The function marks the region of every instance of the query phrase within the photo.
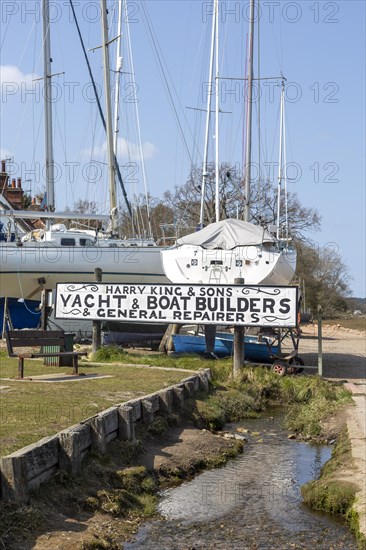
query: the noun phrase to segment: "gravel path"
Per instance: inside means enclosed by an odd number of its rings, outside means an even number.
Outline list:
[[[346,379],[349,381],[365,381],[366,375],[366,336],[365,332],[342,328],[325,324],[323,327],[323,341],[322,345],[323,353],[323,376],[327,378],[338,379]],[[318,354],[317,325],[306,325],[302,330],[302,335],[300,339],[299,354],[303,359],[306,365],[317,366]],[[309,374],[315,372],[309,370]]]

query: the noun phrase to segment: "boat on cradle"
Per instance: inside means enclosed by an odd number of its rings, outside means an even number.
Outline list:
[[[209,225],[199,231],[178,239],[175,246],[161,252],[164,272],[170,281],[175,283],[222,284],[233,284],[236,278],[243,278],[245,284],[286,285],[291,281],[295,272],[296,264],[296,251],[288,246],[280,251],[275,237],[264,228],[244,221],[233,219],[227,219]]]
[[[244,340],[244,350],[245,360],[260,363],[269,363],[273,361],[272,356],[277,356],[280,351],[280,346],[271,339],[264,337],[260,340],[254,335],[245,335]],[[175,352],[181,354],[204,354],[206,351],[206,341],[204,335],[174,334],[172,336]],[[217,332],[215,339],[214,354],[218,357],[228,357],[233,355],[233,347],[234,335],[231,333],[221,332]]]
[[[161,252],[164,272],[171,283],[233,284],[236,278],[244,278],[244,284],[279,285],[288,285],[295,274],[297,254],[288,237],[287,214],[286,219],[285,238],[281,237],[280,206],[282,181],[286,181],[284,167],[284,85],[282,80],[279,172],[278,177],[278,197],[276,226],[269,227],[272,231],[250,222],[250,195],[252,155],[251,150],[252,136],[253,82],[254,78],[253,67],[255,0],[250,0],[250,18],[248,75],[246,139],[244,183],[244,192],[245,200],[244,211],[245,221],[230,219],[220,220],[219,197],[220,193],[219,154],[219,71],[218,46],[219,4],[218,0],[213,0],[213,14],[209,79],[208,89],[216,88],[215,125],[215,222],[200,230],[177,240],[175,245]],[[204,210],[205,190],[209,173],[208,168],[208,140],[211,112],[211,94],[207,94],[206,125],[204,155],[202,170],[201,201],[199,228],[204,226]],[[216,76],[213,80],[214,57],[216,62]]]
[[[39,297],[42,289],[55,289],[57,283],[86,283],[95,281],[95,268],[100,267],[103,271],[103,282],[124,283],[159,283],[168,281],[162,270],[160,255],[160,248],[147,241],[142,242],[135,239],[128,240],[112,239],[96,240],[89,234],[82,231],[66,229],[62,224],[57,224],[50,229],[26,235],[20,242],[0,242],[0,296],[5,297],[15,297],[28,298]]]

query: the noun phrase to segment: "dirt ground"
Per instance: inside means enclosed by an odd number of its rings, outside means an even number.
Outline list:
[[[323,334],[322,344],[323,358],[323,377],[341,380],[345,379],[350,381],[365,380],[366,376],[366,332],[343,328],[336,325],[330,325],[324,324],[322,332]],[[317,325],[306,325],[302,327],[302,333],[299,345],[299,355],[304,361],[305,365],[312,366],[317,366],[318,362],[318,342],[317,333],[318,329]],[[309,374],[318,372],[315,370],[311,369],[307,370]]]

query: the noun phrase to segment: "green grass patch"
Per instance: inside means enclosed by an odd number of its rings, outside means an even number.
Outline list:
[[[46,383],[27,380],[17,382],[17,359],[8,358],[3,351],[0,355],[0,378],[9,378],[9,380],[1,380],[0,385],[10,386],[1,392],[0,413],[0,449],[3,456],[81,421],[113,405],[127,401],[133,398],[148,394],[179,382],[185,375],[179,372],[151,369],[141,369],[120,364],[110,364],[98,366],[88,363],[80,363],[80,372],[87,374],[110,375],[110,378],[90,379],[68,382]],[[67,367],[44,366],[41,361],[25,360],[25,376],[31,378],[39,374],[70,373],[71,369]]]
[[[222,430],[224,426],[227,422],[233,422],[242,420],[246,418],[252,418],[259,415],[261,408],[253,397],[247,393],[242,392],[236,389],[226,388],[222,388],[206,399],[198,399],[192,404],[191,417],[197,425],[213,430]]]
[[[356,490],[355,486],[351,484],[338,481],[323,481],[315,480],[304,485],[301,490],[304,501],[304,503],[317,510],[322,510],[334,514],[339,514],[346,517],[347,512],[354,502]]]
[[[223,381],[228,379],[230,375],[232,367],[232,360],[229,358],[216,361],[205,359],[200,355],[196,354],[184,355],[180,355],[150,354],[146,353],[142,354],[131,353],[117,346],[104,346],[93,355],[92,359],[96,362],[116,362],[140,365],[153,365],[158,367],[173,368],[177,368],[196,371],[203,368],[210,368],[214,374],[215,379]]]

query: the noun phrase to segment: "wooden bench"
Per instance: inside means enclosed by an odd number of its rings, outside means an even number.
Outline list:
[[[22,379],[24,376],[24,359],[29,358],[64,357],[72,357],[73,365],[73,374],[78,374],[78,357],[87,355],[87,352],[64,351],[54,352],[45,352],[41,350],[46,346],[56,346],[65,349],[65,335],[64,331],[32,330],[10,330],[6,332],[6,339],[9,357],[18,357],[19,361],[18,368],[18,377]],[[12,349],[18,347],[39,347],[41,351],[35,352],[27,352],[15,353]]]

